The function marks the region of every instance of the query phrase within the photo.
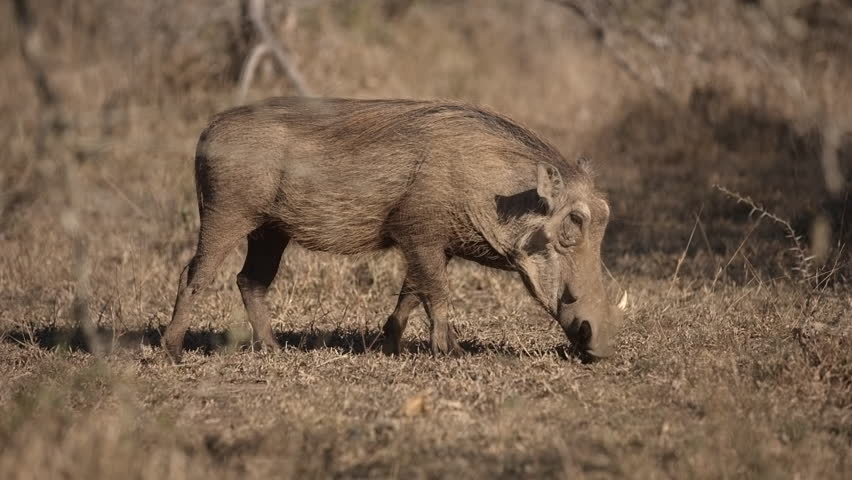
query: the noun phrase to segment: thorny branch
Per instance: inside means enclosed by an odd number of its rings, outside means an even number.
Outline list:
[[[794,269],[802,275],[802,279],[806,281],[813,279],[813,256],[809,254],[807,249],[804,244],[801,236],[796,233],[789,221],[778,216],[772,213],[749,197],[741,195],[726,188],[720,185],[714,185],[713,187],[738,203],[744,204],[748,206],[752,209],[750,215],[758,213],[760,218],[766,217],[782,227],[785,231],[786,235],[793,245],[791,251],[795,254],[797,261],[797,265]]]

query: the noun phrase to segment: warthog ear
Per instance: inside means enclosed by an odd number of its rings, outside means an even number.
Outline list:
[[[564,186],[562,177],[558,170],[552,165],[545,163],[539,163],[537,169],[537,193],[545,205],[547,215],[552,214],[556,208],[557,199],[562,191]]]

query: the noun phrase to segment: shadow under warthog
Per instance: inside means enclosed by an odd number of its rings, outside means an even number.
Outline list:
[[[287,330],[276,333],[276,337],[282,348],[299,350],[305,352],[323,349],[332,349],[344,354],[363,354],[369,352],[380,352],[384,333],[378,330],[360,330],[352,328],[336,328],[331,330]],[[44,350],[60,350],[92,353],[83,331],[77,327],[62,327],[50,326],[27,331],[16,330],[8,332],[1,336],[4,341],[22,346],[34,345]],[[183,345],[187,351],[196,351],[206,355],[225,352],[250,349],[260,344],[251,341],[245,329],[219,330],[209,328],[188,331]],[[585,361],[589,360],[579,351],[565,344],[543,349],[523,350],[502,342],[482,342],[474,338],[460,341],[460,345],[466,354],[473,355],[496,354],[510,357],[539,356],[554,353],[564,359],[575,358]],[[151,327],[120,332],[99,326],[96,335],[108,353],[124,350],[133,350],[146,346],[159,348],[161,339],[162,327]],[[403,342],[403,353],[431,355],[429,344],[426,340],[413,339]]]

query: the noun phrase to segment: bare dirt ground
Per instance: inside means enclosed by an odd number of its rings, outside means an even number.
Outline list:
[[[268,300],[283,352],[255,352],[235,281],[244,251],[234,251],[197,308],[182,366],[169,364],[158,343],[170,315],[179,271],[192,254],[198,224],[191,161],[196,138],[209,115],[233,103],[233,68],[221,43],[238,2],[189,2],[172,14],[133,2],[111,2],[112,20],[104,20],[100,2],[50,3],[35,9],[56,59],[50,77],[74,123],[68,134],[38,147],[38,114],[11,20],[2,20],[0,113],[2,117],[0,196],[0,478],[435,478],[439,477],[848,478],[852,466],[852,306],[848,197],[829,198],[824,191],[812,119],[791,116],[793,101],[772,90],[769,78],[729,62],[716,66],[736,80],[699,82],[669,60],[661,64],[674,106],[654,95],[597,44],[581,21],[552,2],[472,2],[413,2],[398,13],[390,1],[305,7],[289,27],[275,4],[270,17],[297,56],[305,76],[320,94],[365,97],[455,98],[486,104],[533,127],[570,155],[585,154],[595,159],[599,183],[610,196],[614,216],[603,245],[611,296],[628,289],[631,307],[613,359],[586,364],[566,347],[564,335],[528,296],[518,278],[461,261],[450,263],[453,317],[467,355],[458,359],[431,358],[423,311],[415,313],[405,337],[407,351],[397,359],[382,355],[377,337],[402,281],[398,254],[346,259],[290,247]],[[91,353],[74,319],[74,297],[81,284],[89,288],[88,311],[108,352],[99,358]],[[253,98],[289,92],[286,82],[270,67],[251,91]],[[712,186],[753,198],[802,236],[799,247],[780,223]],[[820,97],[846,101],[834,90],[850,79],[841,74],[832,88],[820,78]],[[691,24],[707,27],[707,19],[696,13]]]

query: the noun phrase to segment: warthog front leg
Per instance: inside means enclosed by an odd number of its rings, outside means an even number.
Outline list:
[[[392,314],[388,318],[383,328],[384,337],[383,346],[383,353],[390,355],[397,355],[401,353],[401,338],[407,326],[409,316],[412,312],[420,303],[416,289],[416,284],[413,276],[407,275],[400,290],[396,307]],[[451,258],[449,255],[445,255],[445,267]]]
[[[430,321],[430,336],[432,353],[436,356],[449,354],[456,355],[464,353],[457,342],[452,328],[448,320],[449,308],[449,289],[446,268],[449,258],[441,247],[431,247],[420,246],[404,250],[404,254],[408,263],[408,274],[407,279],[414,286],[414,291],[424,306]]]
[[[464,353],[458,343],[452,326],[448,320],[449,306],[448,300],[441,300],[433,301],[430,299],[425,299],[423,303],[431,322],[431,348],[433,355],[437,356],[442,355],[447,355],[458,356]]]
[[[390,355],[396,355],[400,354],[400,344],[403,333],[407,325],[410,314],[421,302],[413,290],[413,282],[406,278],[401,289],[395,309],[386,322],[383,328],[384,335],[383,348],[384,353]]]

